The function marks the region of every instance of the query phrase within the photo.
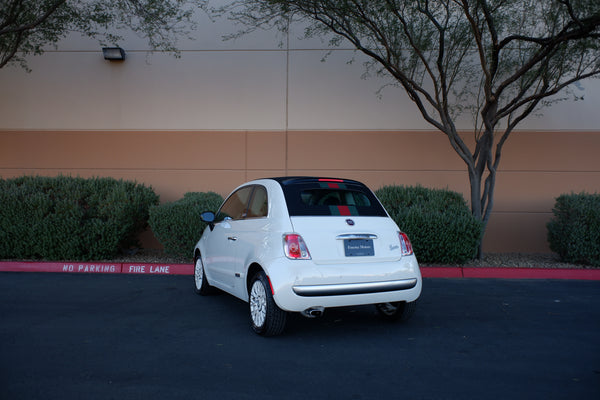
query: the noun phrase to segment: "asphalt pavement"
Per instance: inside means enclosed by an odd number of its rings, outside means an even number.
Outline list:
[[[569,280],[425,279],[421,300],[415,316],[406,324],[381,321],[371,306],[327,310],[321,319],[291,318],[284,336],[269,338],[258,337],[250,331],[246,304],[225,294],[203,297],[194,294],[192,276],[57,274],[0,272],[0,399],[380,399],[600,399],[600,282]]]

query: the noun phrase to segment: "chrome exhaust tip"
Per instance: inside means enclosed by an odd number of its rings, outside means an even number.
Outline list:
[[[324,312],[325,308],[321,306],[317,306],[319,307],[312,307],[305,310],[300,313],[305,317],[310,318],[314,318],[322,316]]]

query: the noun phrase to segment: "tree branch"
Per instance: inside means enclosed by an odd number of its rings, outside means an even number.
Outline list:
[[[68,0],[58,0],[52,4],[48,10],[34,21],[28,24],[23,25],[10,28],[6,28],[0,29],[0,35],[15,33],[21,33],[33,29],[47,20],[58,8],[64,4]]]

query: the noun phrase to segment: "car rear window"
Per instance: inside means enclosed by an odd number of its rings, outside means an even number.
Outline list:
[[[387,217],[386,212],[371,191],[364,185],[356,181],[316,179],[288,179],[280,182],[283,189],[290,216],[376,216]]]

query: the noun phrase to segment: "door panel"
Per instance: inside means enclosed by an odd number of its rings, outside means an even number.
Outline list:
[[[237,242],[236,226],[246,215],[247,206],[254,189],[253,185],[240,188],[231,194],[222,205],[216,215],[214,230],[208,234],[205,253],[205,265],[207,277],[211,283],[220,288],[229,292],[232,292],[235,282],[234,271],[238,262],[236,259],[237,253],[236,240]]]
[[[233,268],[236,250],[235,241],[228,239],[233,235],[231,227],[231,221],[224,221],[215,225],[213,231],[209,233],[206,239],[206,247],[204,260],[207,278],[213,285],[229,292],[233,286],[233,277],[230,275]]]

